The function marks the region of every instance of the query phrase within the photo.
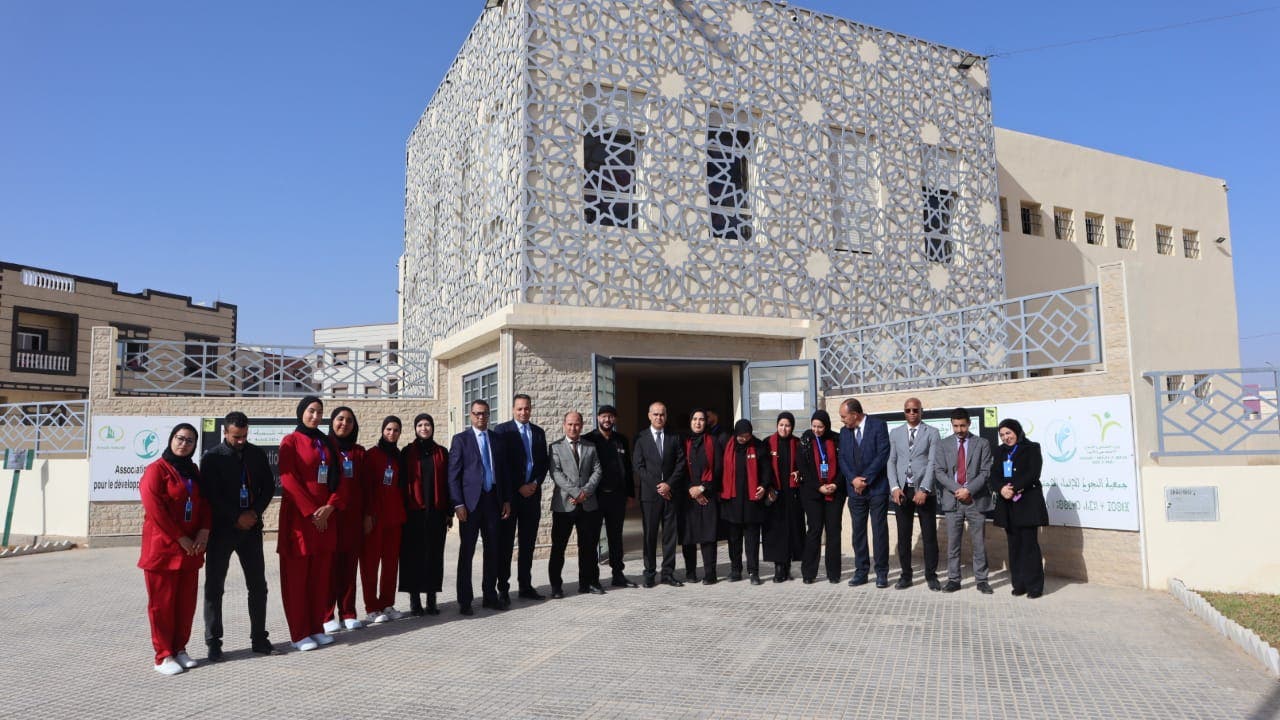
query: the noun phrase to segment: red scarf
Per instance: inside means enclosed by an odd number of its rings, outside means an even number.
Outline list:
[[[836,444],[834,438],[823,439],[815,437],[816,441],[813,445],[813,452],[814,468],[819,472],[818,485],[834,484],[838,471],[836,460]],[[818,445],[819,441],[825,444],[828,467],[826,478],[822,476],[821,469],[822,459]],[[822,496],[826,502],[833,502],[835,498],[834,494]]]
[[[715,453],[714,449],[715,439],[707,433],[703,433],[703,448],[706,458],[706,464],[702,473],[701,482],[696,484],[708,484],[714,480],[714,463]],[[691,475],[692,472],[692,462],[690,458],[692,453],[692,437],[685,439],[686,462],[687,470]]]
[[[736,497],[736,449],[738,444],[735,438],[727,444],[724,457],[723,479],[721,494],[721,500],[731,500]],[[746,457],[747,463],[747,499],[755,502],[755,495],[759,486],[759,466],[757,459],[759,450],[756,443],[752,442],[747,445]]]
[[[769,446],[775,479],[787,478],[788,486],[793,489],[798,487],[797,462],[797,451],[798,439],[793,435],[787,438],[790,447],[789,462],[790,466],[785,476],[780,470],[778,463],[778,450],[780,437],[775,433],[769,437],[767,441]],[[781,485],[781,479],[778,484]]]
[[[423,492],[423,479],[416,445],[411,444],[402,451],[408,460],[409,471],[408,496],[406,500],[407,508],[421,510],[427,508]],[[443,446],[436,445],[432,452],[432,460],[434,480],[433,507],[437,510],[447,510],[451,504],[448,491],[447,460]]]

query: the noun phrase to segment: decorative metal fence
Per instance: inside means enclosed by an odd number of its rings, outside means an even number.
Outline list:
[[[0,449],[23,449],[34,450],[37,458],[86,456],[88,451],[89,415],[89,400],[6,404],[0,405]]]
[[[255,346],[195,341],[190,342],[123,340],[118,342],[117,393],[128,395],[178,395],[183,396],[300,397],[311,393],[325,397],[375,397],[420,398],[430,397],[429,368],[430,353],[420,350],[288,346]]]
[[[825,393],[877,392],[1001,380],[1014,375],[1055,368],[1080,368],[1098,364],[1102,360],[1098,285],[1086,285],[830,334],[819,337],[819,373]]]
[[[1184,370],[1149,372],[1142,375],[1153,384],[1156,406],[1157,450],[1155,456],[1238,455],[1280,455],[1280,414],[1277,407],[1277,387],[1280,383],[1280,371],[1273,367],[1260,368]]]

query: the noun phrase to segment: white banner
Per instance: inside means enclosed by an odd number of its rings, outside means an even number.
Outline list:
[[[1030,439],[1040,444],[1044,463],[1041,477],[1051,525],[1137,531],[1139,527],[1136,468],[1132,412],[1127,394],[1049,401],[1003,404],[998,407],[999,419],[1013,418],[1019,421]]]
[[[121,501],[140,501],[139,484],[142,475],[148,465],[161,457],[172,427],[185,421],[198,429],[202,426],[200,418],[165,416],[95,416],[93,420],[90,457],[90,502]],[[201,455],[200,443],[198,438],[194,456],[197,462]]]

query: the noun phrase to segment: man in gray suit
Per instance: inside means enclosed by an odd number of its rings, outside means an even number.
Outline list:
[[[595,561],[602,520],[595,494],[602,476],[602,468],[595,446],[581,438],[583,419],[580,413],[571,410],[564,416],[563,425],[565,436],[549,445],[549,474],[555,486],[550,505],[552,510],[551,547],[548,569],[553,598],[563,598],[561,571],[570,534],[577,531],[579,593],[605,594],[599,582],[599,568]]]
[[[941,490],[941,508],[947,516],[948,550],[948,581],[943,591],[954,592],[960,589],[960,555],[965,523],[968,522],[972,548],[974,573],[978,591],[989,595],[993,592],[987,581],[988,570],[985,551],[985,512],[992,510],[993,502],[988,481],[992,464],[991,447],[986,439],[970,434],[970,420],[968,412],[962,408],[956,408],[951,414],[952,435],[942,440],[937,455],[935,479]]]
[[[891,497],[895,509],[898,554],[901,572],[895,588],[905,589],[911,586],[913,577],[912,560],[913,517],[918,513],[924,550],[924,570],[929,590],[937,591],[942,589],[936,574],[939,553],[936,528],[937,502],[934,492],[936,457],[941,438],[938,430],[922,422],[922,402],[917,398],[907,398],[904,404],[905,424],[894,429],[890,434],[890,452],[887,468]]]

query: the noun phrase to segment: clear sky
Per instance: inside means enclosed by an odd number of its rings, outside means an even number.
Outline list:
[[[368,2],[225,0],[214,2],[47,0],[0,0],[0,259],[120,282],[125,291],[150,287],[239,305],[241,341],[308,345],[313,327],[395,321],[396,262],[402,248],[405,139],[483,6],[482,0]],[[992,60],[993,104],[996,124],[1227,179],[1244,363],[1280,362],[1280,313],[1276,312],[1280,235],[1265,220],[1277,207],[1277,131],[1280,127],[1279,11],[1068,48]],[[844,2],[805,0],[795,4],[984,54],[1012,50],[1268,7],[1268,0],[1038,3]]]

